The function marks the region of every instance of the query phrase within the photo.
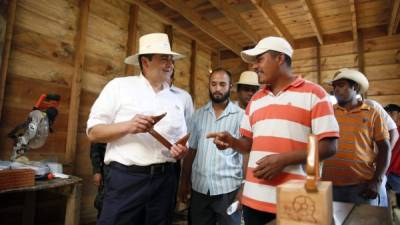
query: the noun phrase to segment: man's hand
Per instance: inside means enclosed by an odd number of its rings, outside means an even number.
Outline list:
[[[184,157],[188,151],[187,147],[183,145],[179,144],[177,145],[173,145],[170,150],[170,152],[173,158],[176,158],[174,159],[178,160]]]
[[[360,193],[360,196],[366,199],[375,199],[378,195],[379,190],[381,183],[378,181],[372,180],[368,182],[367,181],[365,189]]]
[[[93,181],[96,186],[100,186],[100,185],[102,181],[102,175],[99,173],[95,173],[93,176]]]
[[[278,174],[282,172],[285,167],[287,166],[285,162],[284,157],[282,157],[282,154],[271,154],[273,155],[268,155],[257,161],[256,164],[258,165],[254,170],[253,172],[255,177],[259,179],[271,180],[271,179],[275,178]]]
[[[228,148],[232,148],[234,140],[234,137],[228,132],[213,132],[207,134],[207,138],[214,138],[214,143],[217,147],[220,150],[224,150]]]
[[[148,132],[151,127],[153,127],[154,121],[152,117],[150,116],[143,115],[139,114],[137,114],[129,121],[128,122],[128,132],[132,134]]]

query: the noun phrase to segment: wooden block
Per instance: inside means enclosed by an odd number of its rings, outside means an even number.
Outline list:
[[[318,192],[311,193],[306,191],[304,187],[304,181],[290,181],[278,186],[277,191],[277,224],[282,225],[332,225],[332,186],[331,182],[318,182]]]
[[[33,170],[27,169],[7,169],[5,170],[0,170],[0,190],[4,190],[16,188],[27,187],[34,186],[35,184],[35,173]]]

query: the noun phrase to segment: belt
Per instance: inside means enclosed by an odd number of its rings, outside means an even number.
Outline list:
[[[117,162],[111,162],[109,167],[114,168],[123,171],[135,173],[149,174],[150,175],[163,174],[167,172],[169,168],[173,169],[175,163],[169,162],[157,164],[154,164],[146,166],[139,166],[135,165],[127,166]]]

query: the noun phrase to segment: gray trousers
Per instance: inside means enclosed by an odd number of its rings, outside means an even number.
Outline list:
[[[235,200],[238,190],[229,193],[213,196],[202,194],[193,190],[192,191],[190,206],[190,216],[192,224],[190,225],[240,225],[241,219],[241,211],[239,210],[231,215],[227,215],[226,210]]]

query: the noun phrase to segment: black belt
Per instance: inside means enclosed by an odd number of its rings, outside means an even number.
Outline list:
[[[166,173],[167,169],[174,168],[175,163],[169,162],[157,164],[154,164],[146,166],[139,166],[135,165],[127,166],[117,162],[111,162],[110,165],[113,168],[120,170],[129,172],[147,174],[151,175],[162,174]]]

